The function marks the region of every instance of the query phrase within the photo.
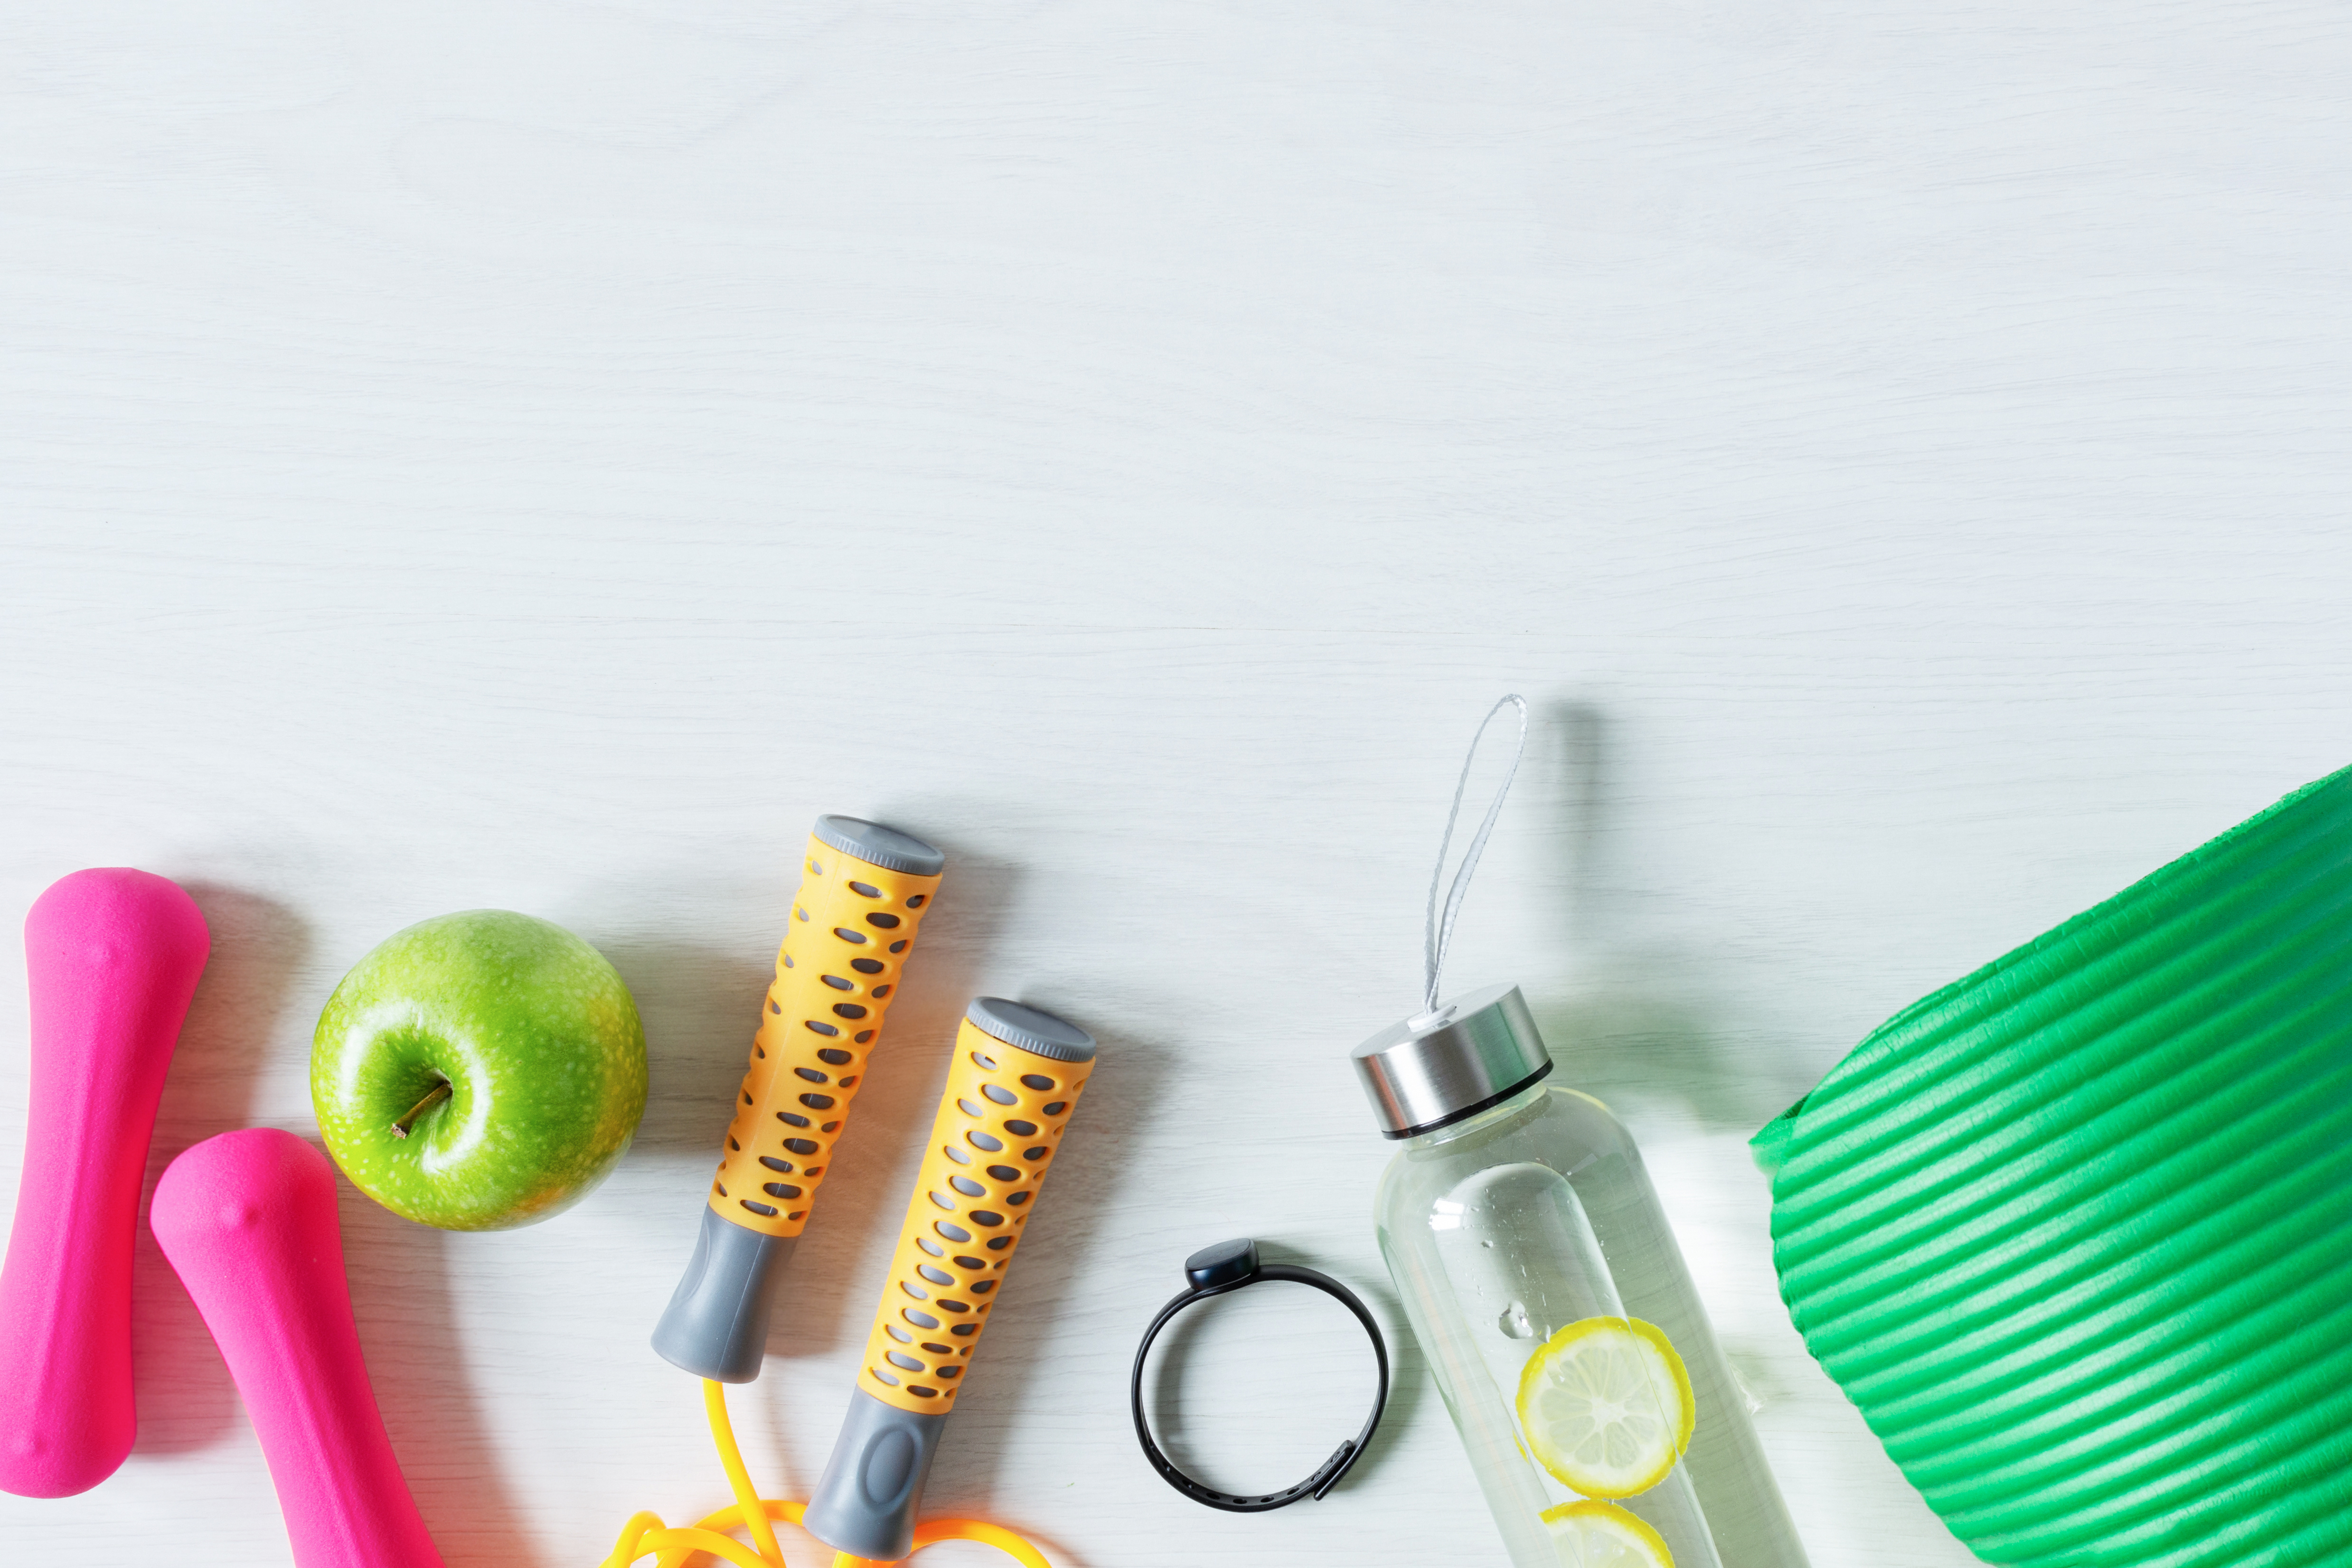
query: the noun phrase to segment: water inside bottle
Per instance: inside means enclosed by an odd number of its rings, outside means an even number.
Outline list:
[[[1623,1320],[1627,1315],[1582,1203],[1567,1179],[1547,1165],[1518,1161],[1475,1171],[1432,1205],[1429,1219],[1442,1265],[1463,1310],[1457,1320],[1470,1328],[1471,1347],[1502,1402],[1515,1406],[1532,1352],[1565,1327],[1596,1319]],[[1679,1568],[1722,1568],[1688,1475],[1678,1464],[1660,1483],[1637,1496],[1612,1500],[1659,1531]],[[1517,1460],[1542,1496],[1536,1511],[1583,1497],[1544,1469]]]
[[[1687,1379],[1695,1425],[1680,1460],[1658,1485],[1612,1501],[1659,1532],[1678,1568],[1806,1568],[1806,1560],[1749,1417],[1753,1406],[1721,1352],[1633,1139],[1600,1102],[1568,1088],[1536,1088],[1463,1124],[1413,1139],[1391,1165],[1378,1204],[1382,1250],[1517,1568],[1554,1568],[1560,1551],[1541,1514],[1577,1495],[1528,1450],[1517,1406],[1523,1374],[1561,1329],[1596,1317],[1649,1325],[1671,1347]]]

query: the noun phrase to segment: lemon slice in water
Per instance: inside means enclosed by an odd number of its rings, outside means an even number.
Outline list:
[[[1695,1427],[1696,1408],[1691,1384],[1682,1360],[1661,1330],[1638,1320],[1595,1316],[1570,1324],[1555,1333],[1530,1358],[1522,1372],[1515,1407],[1530,1451],[1557,1479],[1586,1498],[1622,1498],[1644,1492],[1664,1479],[1685,1451]]]
[[[1550,1530],[1563,1568],[1673,1568],[1673,1557],[1662,1537],[1648,1523],[1622,1508],[1601,1501],[1579,1501],[1546,1510],[1540,1516]]]

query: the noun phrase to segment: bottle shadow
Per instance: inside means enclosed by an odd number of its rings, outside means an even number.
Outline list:
[[[237,1424],[238,1401],[234,1384],[193,1301],[163,1257],[145,1222],[146,1204],[162,1172],[184,1150],[218,1134],[247,1125],[276,1030],[312,946],[307,925],[286,906],[245,890],[201,882],[183,883],[202,910],[211,936],[211,952],[174,1049],[150,1147],[133,1258],[133,1357],[139,1426],[134,1452],[157,1457],[202,1449],[228,1436]]]
[[[1807,1092],[1818,1076],[1780,1054],[1732,1042],[1707,1015],[1702,958],[1690,949],[1634,936],[1647,923],[1638,880],[1619,865],[1622,804],[1612,793],[1616,765],[1607,716],[1596,705],[1573,700],[1550,704],[1537,733],[1553,737],[1542,764],[1558,771],[1566,805],[1566,831],[1550,837],[1559,857],[1554,879],[1569,891],[1559,913],[1564,947],[1574,956],[1578,977],[1570,995],[1528,999],[1558,1068],[1556,1082],[1587,1092],[1620,1111],[1688,1121],[1707,1131],[1751,1134]]]

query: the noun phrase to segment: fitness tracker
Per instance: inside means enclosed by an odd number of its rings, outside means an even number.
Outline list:
[[[1320,1499],[1343,1478],[1363,1452],[1381,1417],[1389,1388],[1388,1356],[1379,1326],[1360,1300],[1342,1284],[1311,1269],[1260,1262],[1255,1240],[1241,1239],[1202,1249],[1184,1260],[1189,1288],[1164,1305],[1146,1331],[1134,1361],[1130,1387],[1131,1408],[1138,1438],[1150,1465],[1171,1487],[1196,1501],[1225,1511],[1257,1512],[1281,1508],[1307,1496]],[[1208,1488],[1181,1472],[1157,1447],[1145,1416],[1142,1385],[1146,1359],[1156,1336],[1182,1309],[1204,1299],[1239,1290],[1264,1281],[1287,1281],[1309,1286],[1336,1299],[1355,1316],[1369,1335],[1378,1368],[1378,1392],[1370,1416],[1358,1434],[1341,1445],[1311,1476],[1283,1491],[1259,1496],[1235,1496]]]

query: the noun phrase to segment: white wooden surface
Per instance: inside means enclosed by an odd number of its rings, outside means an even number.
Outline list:
[[[1529,764],[1466,914],[1454,977],[1525,986],[1571,1080],[1617,1103],[1644,1141],[1820,1568],[1944,1568],[1967,1562],[1797,1343],[1775,1297],[1746,1137],[1889,1011],[2351,757],[2346,618],[2352,26],[2332,5],[1578,3],[1034,5],[20,3],[0,16],[0,913],[75,866],[133,862],[191,885],[217,944],[169,1083],[152,1166],[213,1132],[257,1122],[312,1133],[303,1074],[310,1023],[344,967],[411,920],[486,904],[555,917],[604,947],[636,990],[655,1051],[653,1101],[633,1155],[593,1201],[534,1230],[479,1238],[425,1232],[345,1194],[360,1325],[394,1440],[451,1564],[586,1565],[639,1506],[686,1518],[724,1500],[691,1385],[644,1347],[682,1260],[811,816],[876,814],[950,846],[952,873],[740,1423],[762,1482],[803,1496],[828,1447],[955,1011],[980,988],[1067,1009],[1108,1051],[957,1417],[929,1500],[1032,1529],[1063,1568],[1499,1562],[1465,1463],[1413,1351],[1381,1446],[1343,1494],[1253,1521],[1186,1504],[1146,1471],[1127,1432],[1126,1358],[1187,1249],[1241,1232],[1356,1281],[1395,1319],[1367,1216],[1383,1157],[1341,1057],[1413,1002],[1423,883],[1460,747],[1483,705],[1517,687],[1538,711]],[[141,1243],[139,1450],[102,1489],[69,1501],[0,1500],[9,1563],[259,1564],[287,1558],[266,1474],[224,1368],[152,1242]],[[1177,1418],[1204,1469],[1237,1486],[1303,1474],[1355,1420],[1360,1353],[1337,1316],[1253,1295],[1194,1335]],[[16,1166],[24,1094],[23,972],[0,964],[0,1168]]]

